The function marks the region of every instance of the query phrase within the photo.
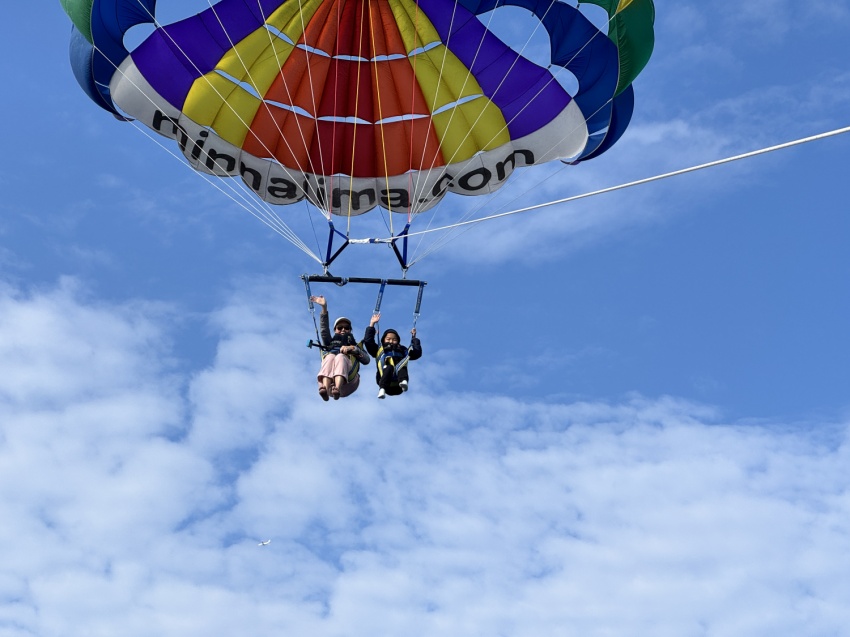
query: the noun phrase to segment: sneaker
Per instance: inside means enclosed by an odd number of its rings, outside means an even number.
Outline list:
[[[380,399],[384,399],[386,395],[386,392],[384,388],[380,388],[377,397]]]
[[[408,381],[404,380],[401,380],[399,384],[399,385],[404,393],[408,390]]]

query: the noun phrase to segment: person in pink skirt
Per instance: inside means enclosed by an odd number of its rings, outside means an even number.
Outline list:
[[[353,336],[351,321],[345,317],[336,318],[332,334],[330,329],[327,302],[324,296],[312,296],[311,300],[322,308],[320,315],[320,334],[322,341],[322,364],[317,376],[318,391],[323,400],[327,401],[331,396],[335,400],[352,394],[359,386],[360,377],[359,370],[361,364],[370,364],[370,356]]]

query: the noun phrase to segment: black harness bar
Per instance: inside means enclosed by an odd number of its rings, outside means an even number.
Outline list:
[[[388,279],[357,277],[339,277],[327,275],[302,275],[301,279],[307,282],[332,283],[341,286],[351,283],[356,283],[379,284],[414,287],[424,286],[428,283],[416,280],[400,279]]]

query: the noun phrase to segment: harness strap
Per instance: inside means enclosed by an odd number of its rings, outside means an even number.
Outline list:
[[[328,219],[329,230],[327,248],[325,259],[322,265],[325,273],[327,276],[329,266],[342,252],[351,242],[348,235],[343,233],[335,228],[332,220]],[[333,245],[334,235],[337,235],[344,240],[343,244],[333,253]]]
[[[379,314],[383,296],[385,288],[388,280],[384,279],[380,281],[380,286],[376,302],[375,308],[373,314]],[[379,321],[374,326],[376,330],[376,334],[380,333]]]
[[[313,320],[316,336],[316,342],[321,344],[321,337],[320,339],[318,324],[316,320],[315,309],[315,305],[312,300],[312,295],[308,277],[302,274],[301,278],[304,282],[306,290],[308,305]]]
[[[424,291],[424,288],[426,284],[425,282],[420,282],[418,288],[417,300],[414,311],[413,329],[415,329],[418,319],[420,315],[420,309]]]
[[[383,375],[384,362],[388,360],[392,362],[395,372],[407,366],[409,359],[409,353],[402,358],[396,363],[393,356],[384,353],[382,346],[378,352],[376,359],[379,375]]]
[[[357,376],[359,372],[360,368],[360,362],[355,355],[348,355],[349,359],[352,363],[351,368],[347,377],[347,382],[353,382]],[[361,343],[359,346],[363,344]]]
[[[351,363],[351,367],[347,376],[347,382],[353,382],[360,370],[360,361],[354,354],[346,354]],[[341,355],[334,352],[322,350],[321,353],[321,358],[324,359],[327,355],[332,354]],[[357,345],[362,350],[363,348],[363,344],[362,342]]]

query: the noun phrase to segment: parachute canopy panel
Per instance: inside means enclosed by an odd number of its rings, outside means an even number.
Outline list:
[[[645,62],[635,50],[646,52],[647,33],[652,37],[652,0],[593,1],[605,7],[612,19],[607,34],[598,30],[576,6],[548,0],[510,0],[506,3],[459,0],[221,0],[195,16],[158,28],[129,54],[122,46],[123,33],[134,24],[153,21],[154,0],[61,0],[79,32],[92,46],[91,53],[77,43],[75,70],[87,92],[104,107],[138,120],[157,132],[174,139],[194,169],[221,176],[238,176],[263,200],[280,205],[306,199],[324,211],[351,216],[379,207],[410,214],[431,208],[447,193],[484,194],[500,188],[516,168],[556,160],[580,161],[608,150],[629,124],[632,80]],[[479,16],[500,4],[510,4],[530,9],[550,35],[553,63],[542,67],[521,56],[522,42],[505,42],[492,33]],[[555,78],[562,67],[574,74],[580,89],[571,96]],[[625,90],[629,99],[613,99]]]

